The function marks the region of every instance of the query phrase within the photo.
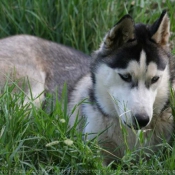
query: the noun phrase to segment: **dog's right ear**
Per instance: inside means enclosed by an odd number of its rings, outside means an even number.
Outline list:
[[[109,51],[115,48],[115,49],[120,47],[127,42],[131,40],[134,40],[135,36],[135,31],[134,22],[131,16],[129,15],[125,15],[112,29],[108,32],[104,38],[104,40],[102,44],[101,45],[101,49],[104,51]]]
[[[170,29],[170,21],[167,14],[166,10],[164,10],[159,18],[154,23],[150,28],[150,32],[152,36],[152,39],[158,44],[164,48],[167,49],[169,46]]]

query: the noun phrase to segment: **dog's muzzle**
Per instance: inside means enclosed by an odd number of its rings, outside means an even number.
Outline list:
[[[135,114],[137,115],[133,116],[133,122],[132,126],[130,125],[125,122],[124,121],[125,125],[126,125],[131,128],[135,128],[133,129],[138,130],[148,125],[149,121],[149,116],[148,116],[144,114]]]

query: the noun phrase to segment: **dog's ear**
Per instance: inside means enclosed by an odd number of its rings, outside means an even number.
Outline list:
[[[165,49],[168,45],[170,34],[170,23],[166,10],[164,10],[161,15],[158,20],[154,22],[154,23],[150,28],[151,36],[152,36],[151,38],[157,43],[163,47],[165,47]]]
[[[112,29],[108,32],[104,38],[104,40],[101,46],[102,49],[109,50],[113,49],[114,47],[117,48],[121,46],[125,43],[129,41],[134,39],[135,37],[135,31],[134,22],[131,16],[129,15],[125,15]]]

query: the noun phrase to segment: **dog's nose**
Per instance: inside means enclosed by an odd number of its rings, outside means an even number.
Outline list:
[[[149,116],[145,114],[137,114],[133,117],[135,118],[136,126],[137,128],[139,125],[139,128],[145,127],[149,122]]]

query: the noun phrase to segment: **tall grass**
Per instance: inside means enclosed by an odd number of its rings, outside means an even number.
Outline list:
[[[24,33],[26,34],[30,34],[68,45],[83,51],[89,53],[98,47],[104,34],[124,15],[128,13],[132,15],[136,23],[137,22],[150,23],[154,21],[163,9],[167,9],[170,15],[172,25],[171,27],[173,31],[175,29],[174,20],[174,11],[173,6],[174,2],[170,1],[166,1],[166,3],[157,0],[151,1],[146,0],[146,1],[139,0],[131,1],[125,1],[119,0],[115,1],[111,0],[106,1],[104,0],[83,0],[85,1],[77,0],[72,0],[68,1],[62,0],[24,0],[1,0],[0,5],[0,37],[2,37]]]
[[[52,112],[48,114],[40,108],[37,108],[31,104],[21,105],[18,101],[23,101],[24,97],[23,92],[14,95],[10,92],[17,86],[13,83],[11,86],[7,85],[1,90],[0,101],[0,173],[5,174],[32,174],[90,174],[149,174],[153,173],[162,174],[172,174],[175,166],[175,148],[166,143],[162,145],[167,150],[165,155],[163,151],[149,154],[149,160],[146,160],[141,157],[136,161],[137,152],[133,151],[127,150],[125,156],[117,163],[112,163],[107,167],[103,167],[100,154],[101,148],[98,147],[96,140],[85,142],[82,139],[83,135],[75,130],[76,126],[70,129],[68,125],[68,118],[66,114],[67,104],[62,102],[65,97],[65,92],[62,98],[57,100],[56,105]],[[1,0],[0,5],[0,38],[18,34],[29,34],[71,46],[88,54],[97,49],[105,33],[124,15],[128,13],[134,18],[135,22],[151,23],[157,19],[163,9],[167,9],[170,17],[172,34],[172,46],[175,27],[174,15],[175,17],[174,6],[175,1],[170,1],[162,2],[157,0],[151,1],[147,1],[137,0],[133,1],[109,0],[69,0],[71,1],[60,0]],[[174,109],[175,103],[172,98],[172,108]]]

